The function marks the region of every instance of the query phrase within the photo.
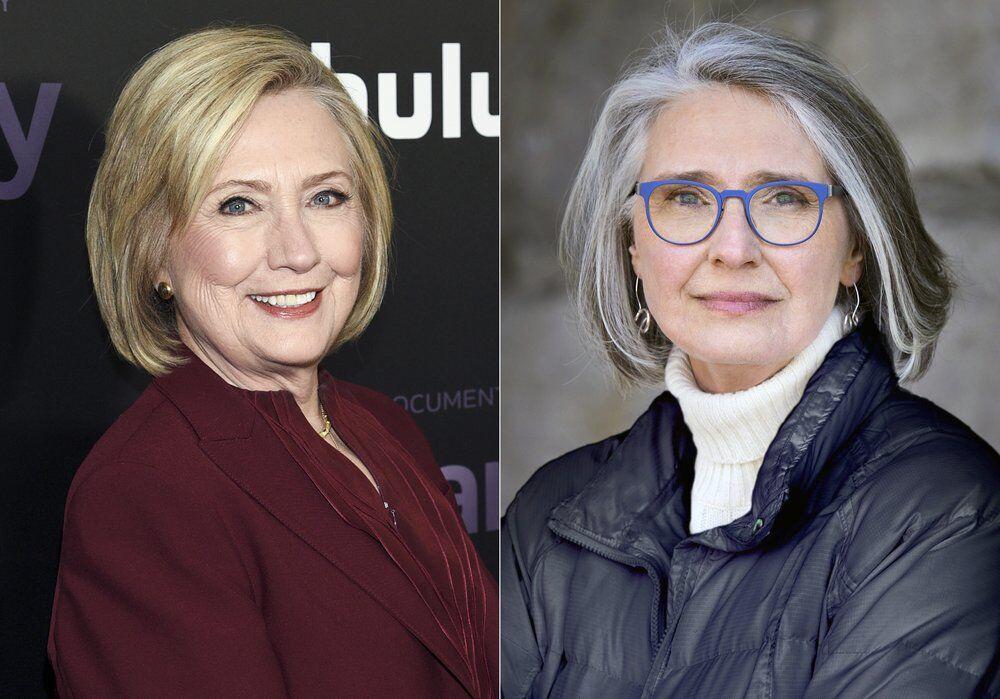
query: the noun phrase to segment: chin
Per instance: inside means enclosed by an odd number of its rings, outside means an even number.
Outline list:
[[[322,360],[326,353],[326,347],[317,343],[307,345],[290,347],[262,352],[262,356],[271,362],[288,366],[308,367],[317,365]]]
[[[723,328],[705,327],[693,334],[689,343],[678,343],[690,355],[704,362],[719,364],[762,365],[774,363],[782,357],[785,344],[784,339],[776,337],[769,327],[749,328],[741,327],[738,332],[732,326]]]

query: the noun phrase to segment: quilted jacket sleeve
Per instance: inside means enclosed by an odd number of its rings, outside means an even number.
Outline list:
[[[151,466],[129,463],[111,463],[100,466],[73,490],[67,505],[60,563],[48,647],[60,696],[153,696],[285,697],[285,689],[279,664],[269,642],[264,622],[252,595],[247,574],[223,525],[196,490]]]
[[[537,645],[530,612],[529,589],[524,560],[517,542],[516,499],[501,522],[501,611],[502,615],[501,632],[501,694],[506,699],[513,699],[526,696],[532,681],[541,666],[541,655]]]
[[[805,696],[814,698],[840,696],[972,697],[1000,695],[1000,520],[995,507],[974,510],[959,500],[953,510],[936,518],[918,510],[900,516],[893,502],[884,502],[857,517],[862,521],[850,546],[855,549],[843,571],[841,599],[831,599],[831,622],[820,644],[815,669]]]

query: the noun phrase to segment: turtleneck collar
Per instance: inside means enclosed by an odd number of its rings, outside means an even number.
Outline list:
[[[807,382],[823,361],[830,348],[844,336],[843,320],[844,312],[838,305],[834,307],[815,339],[778,372],[758,385],[745,390],[727,393],[711,393],[703,391],[695,380],[688,355],[675,345],[669,354],[665,374],[666,389],[677,398],[685,423],[690,429],[699,457],[717,463],[745,463],[762,459],[782,423],[802,397]]]

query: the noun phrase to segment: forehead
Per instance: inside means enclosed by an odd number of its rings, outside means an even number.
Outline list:
[[[743,88],[719,85],[702,88],[675,99],[659,113],[648,134],[642,174],[645,179],[672,172],[700,170],[715,174],[721,184],[738,185],[751,173],[762,170],[781,172],[799,172],[811,179],[826,181],[827,170],[818,151],[792,116],[766,98]]]
[[[261,97],[252,110],[215,176],[216,181],[245,177],[259,177],[263,179],[286,176],[299,177],[300,173],[311,174],[327,170],[349,171],[348,150],[340,127],[327,110],[302,90],[290,90]]]

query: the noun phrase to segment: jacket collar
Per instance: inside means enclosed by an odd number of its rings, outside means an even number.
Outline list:
[[[582,490],[553,509],[550,520],[558,531],[561,526],[616,550],[661,558],[664,548],[690,536],[693,541],[719,550],[738,551],[754,548],[773,533],[780,534],[821,506],[817,484],[825,465],[898,383],[893,366],[881,334],[868,314],[857,328],[834,344],[807,384],[801,399],[782,424],[765,455],[755,483],[750,512],[732,522],[691,536],[687,533],[696,449],[676,399],[669,391],[659,396],[612,452],[605,465]]]
[[[253,406],[267,400],[272,400],[298,408],[293,395],[287,390],[268,391],[247,389],[230,384],[186,346],[182,344],[177,354],[187,361],[169,373],[156,378],[153,383],[184,415],[201,440],[209,442],[233,439],[246,439],[251,436],[257,412]],[[331,391],[333,379],[325,369],[320,368],[319,373],[323,402],[327,406],[327,393],[332,401],[336,392]]]
[[[290,391],[255,391],[233,386],[227,382],[188,348],[183,345],[180,353],[188,363],[154,380],[154,384],[187,420],[199,438],[199,446],[209,459],[241,489],[282,524],[324,557],[400,622],[473,694],[473,684],[462,658],[441,632],[437,622],[402,571],[386,559],[386,565],[373,568],[371,556],[361,556],[350,546],[344,546],[341,518],[295,463],[295,459],[259,413],[257,408],[280,412],[296,422],[303,433],[311,429]],[[319,368],[319,382],[323,403],[332,419],[338,411],[337,400],[350,400],[350,391],[339,385],[325,369]],[[359,534],[359,545],[369,549],[373,544],[368,536]]]

